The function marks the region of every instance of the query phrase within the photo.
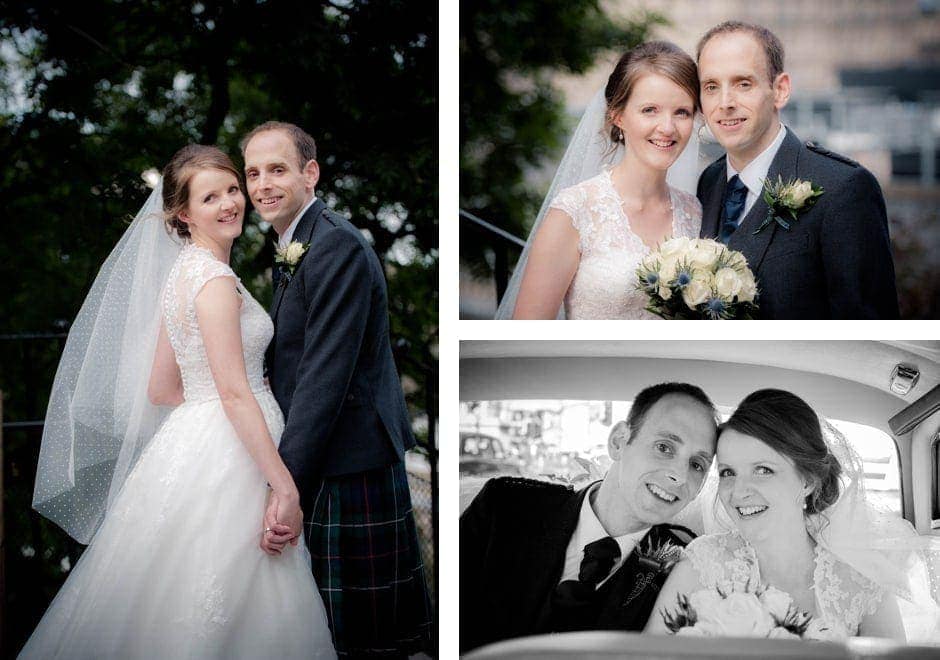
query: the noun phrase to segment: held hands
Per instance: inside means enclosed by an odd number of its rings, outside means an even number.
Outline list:
[[[260,546],[263,551],[270,555],[280,555],[288,543],[297,546],[302,529],[303,514],[299,504],[299,497],[296,493],[286,494],[279,494],[273,490],[269,490],[268,501],[265,512],[262,536]]]

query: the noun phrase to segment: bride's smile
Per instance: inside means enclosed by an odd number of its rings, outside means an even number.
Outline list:
[[[808,489],[793,463],[787,458],[756,438],[727,428],[722,434],[717,453],[719,480],[719,495],[725,507],[745,535],[761,538],[804,528],[802,503]]]
[[[690,138],[695,110],[695,101],[686,90],[668,77],[655,73],[648,73],[638,78],[628,101],[614,120],[614,124],[622,130],[626,147],[625,159],[637,166],[658,170],[664,170],[674,163]]]

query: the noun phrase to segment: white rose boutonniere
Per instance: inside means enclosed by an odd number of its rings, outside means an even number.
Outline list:
[[[808,210],[824,192],[822,188],[811,182],[798,179],[792,179],[784,183],[780,175],[775,184],[768,179],[764,181],[763,199],[769,208],[767,216],[761,224],[753,233],[757,234],[775,220],[785,230],[790,230],[790,222],[783,217],[788,215],[793,222],[797,220],[798,213]]]
[[[302,243],[293,241],[284,248],[277,248],[275,260],[275,264],[282,267],[292,277],[298,265],[300,260],[309,248],[309,243]]]

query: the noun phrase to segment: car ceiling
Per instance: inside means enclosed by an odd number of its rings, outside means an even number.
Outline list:
[[[461,342],[460,358],[559,357],[627,357],[696,360],[767,366],[832,376],[852,381],[890,394],[890,377],[896,365],[902,363],[914,365],[920,370],[919,383],[905,396],[893,395],[908,404],[940,383],[940,341],[828,341],[646,341],[640,340],[618,341],[469,341]]]

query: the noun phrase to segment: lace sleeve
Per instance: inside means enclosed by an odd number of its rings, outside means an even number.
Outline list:
[[[697,537],[684,550],[684,556],[688,558],[698,573],[701,584],[707,588],[714,588],[720,586],[743,588],[750,582],[755,585],[758,578],[752,550],[738,537],[732,534],[714,534]]]
[[[689,560],[698,574],[701,584],[707,588],[714,588],[723,578],[722,563],[722,558],[724,550],[718,539],[718,535],[699,536],[690,542],[683,550],[683,557]]]
[[[560,191],[552,201],[549,208],[561,210],[568,215],[574,228],[579,232],[579,252],[584,253],[584,224],[585,220],[583,210],[585,203],[585,192],[582,185],[575,185]]]
[[[184,354],[192,339],[199,334],[195,311],[195,299],[206,284],[213,279],[220,277],[232,277],[238,285],[238,278],[229,266],[217,260],[204,250],[193,246],[187,246],[181,254],[168,279],[164,296],[164,315],[169,339],[178,358]]]
[[[855,635],[863,618],[876,612],[886,593],[884,589],[847,564],[840,561],[830,552],[817,546],[816,565],[814,573],[814,581],[820,606],[826,618],[843,624],[848,635]]]
[[[186,278],[186,287],[188,296],[187,303],[187,308],[194,308],[195,300],[198,295],[209,281],[221,277],[232,277],[238,284],[238,279],[231,267],[221,262],[211,259],[202,259],[193,264],[192,268],[188,270]]]

